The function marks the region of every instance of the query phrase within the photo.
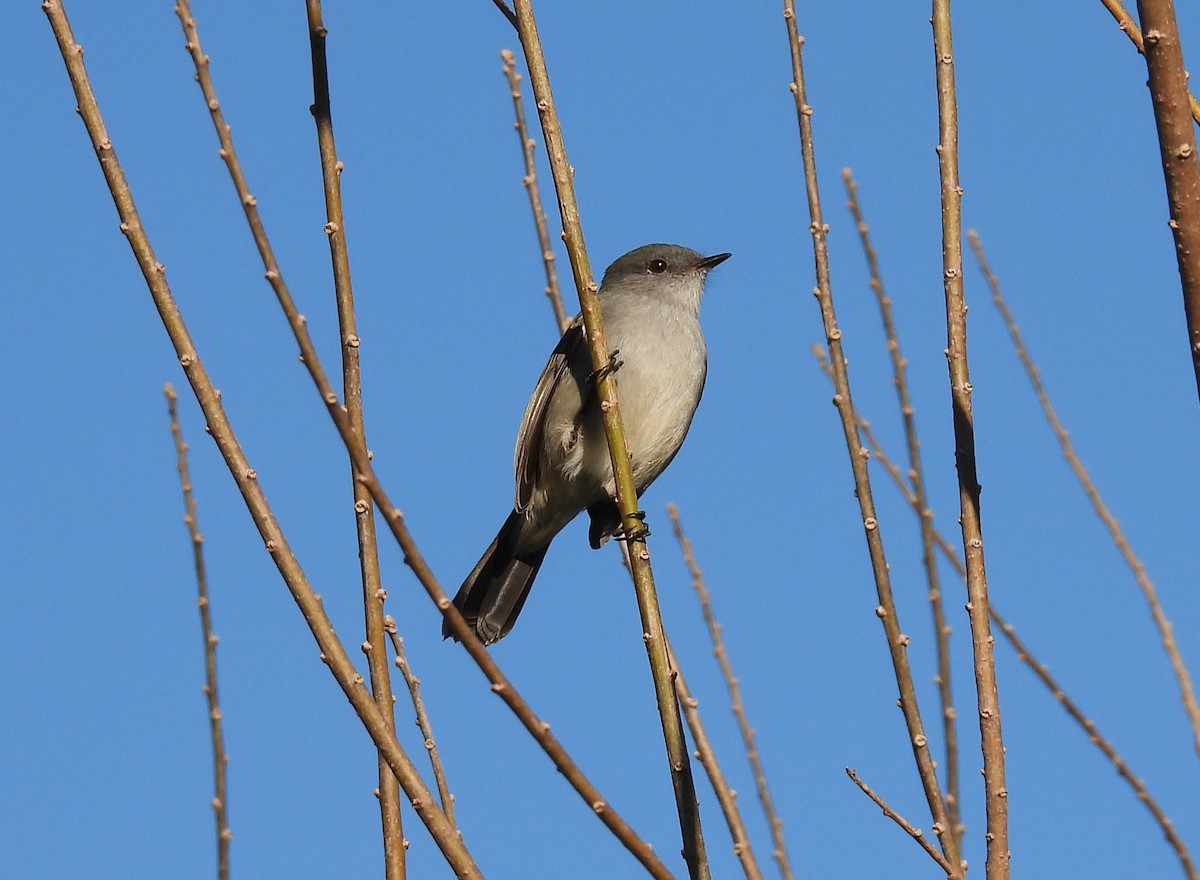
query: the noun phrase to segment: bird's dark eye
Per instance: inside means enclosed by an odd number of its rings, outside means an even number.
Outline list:
[[[667,265],[665,261],[661,259],[655,259],[650,262],[648,266],[650,272],[654,274],[661,274],[665,272],[667,268]]]

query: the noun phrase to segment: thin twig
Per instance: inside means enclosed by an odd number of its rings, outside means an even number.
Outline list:
[[[222,711],[220,707],[216,651],[218,640],[213,628],[203,546],[204,540],[198,524],[197,504],[193,491],[188,460],[188,444],[184,441],[177,411],[177,395],[171,383],[165,383],[164,392],[167,400],[171,432],[177,456],[177,467],[185,509],[184,520],[191,540],[198,595],[197,603],[201,622],[205,661],[205,684],[203,688],[207,702],[213,759],[214,795],[211,803],[216,824],[217,860],[217,880],[229,880],[229,855],[232,833],[228,821],[227,771],[228,759],[224,744]]]
[[[905,499],[920,519],[927,508],[921,508],[908,479],[903,475],[899,466],[890,458],[882,447],[870,423],[860,413],[856,412],[855,418],[863,437],[867,442],[871,456],[885,469]],[[955,567],[961,578],[965,580],[966,570],[958,556],[957,551],[935,527],[932,534],[935,545]],[[823,347],[815,343],[811,348],[820,368],[832,384],[834,380],[833,371]]]
[[[914,826],[892,808],[872,789],[861,779],[853,768],[846,766],[845,771],[851,780],[891,819],[908,834],[950,875],[954,873],[952,868],[943,855],[928,841],[921,829]]]
[[[228,420],[219,397],[198,354],[165,277],[165,267],[157,258],[138,214],[132,194],[103,121],[82,58],[83,48],[76,42],[60,0],[45,0],[42,6],[47,15],[69,75],[81,115],[120,217],[120,229],[128,240],[183,369],[206,418],[207,426],[226,462],[270,554],[317,641],[327,665],[376,744],[383,751],[415,809],[459,877],[474,878],[482,876],[461,839],[446,820],[401,745],[397,742],[351,661],[285,537]]]
[[[451,824],[456,824],[454,812],[454,797],[449,788],[441,758],[433,734],[432,726],[420,692],[420,680],[413,672],[408,662],[402,639],[399,635],[395,619],[389,614],[384,617],[383,626],[391,641],[395,655],[394,663],[399,670],[408,688],[415,713],[415,722],[422,734],[424,745],[430,757],[432,769],[444,812]]]
[[[742,699],[739,680],[735,674],[724,644],[721,624],[717,621],[702,571],[696,561],[692,543],[683,530],[677,506],[669,503],[666,509],[692,581],[713,648],[713,655],[720,669],[730,698],[731,710],[737,722],[755,782],[757,795],[770,828],[773,842],[773,856],[784,880],[792,880],[793,874],[787,851],[782,821],[775,808],[757,745],[755,731],[751,725]]]
[[[519,31],[519,28],[516,16],[512,9],[508,6],[505,0],[493,0],[493,3],[509,22],[515,30]]]
[[[1012,339],[1016,353],[1028,376],[1049,425],[1061,447],[1063,455],[1136,580],[1143,593],[1178,683],[1182,703],[1191,725],[1196,752],[1200,755],[1200,708],[1189,672],[1174,638],[1172,625],[1159,600],[1156,588],[1123,532],[1117,519],[1108,508],[1078,455],[1050,400],[1038,370],[1029,353],[1012,313],[1005,300],[999,282],[987,261],[981,241],[976,231],[969,230],[968,238],[977,261],[990,289],[993,301],[1001,316]]]
[[[945,799],[950,821],[961,851],[964,828],[960,818],[958,740],[952,686],[949,641],[951,629],[946,620],[932,532],[933,511],[929,506],[925,487],[915,415],[907,379],[907,362],[901,351],[892,311],[892,301],[885,290],[876,252],[871,242],[869,228],[862,214],[856,183],[849,168],[844,168],[842,174],[848,197],[847,204],[859,233],[870,275],[870,286],[876,298],[893,367],[893,380],[897,393],[904,426],[909,465],[908,476],[919,504],[923,567],[925,571],[935,638],[937,673],[935,678],[940,700],[945,756]]]
[[[698,702],[692,694],[681,671],[673,650],[668,643],[668,651],[672,665],[675,670],[675,685],[687,724],[696,748],[695,754],[708,776],[733,840],[733,851],[740,861],[747,880],[762,880],[762,874],[752,849],[750,839],[736,801],[737,792],[729,786],[703,724],[698,708]]]
[[[1119,27],[1129,38],[1139,53],[1144,54],[1144,41],[1141,29],[1133,20],[1128,11],[1119,0],[1100,0],[1117,22]],[[1191,115],[1196,122],[1200,124],[1200,102],[1194,94],[1189,91],[1188,98]]]
[[[505,49],[500,52],[503,62],[503,72],[509,85],[514,108],[515,119],[514,126],[522,146],[525,174],[522,182],[527,191],[540,249],[546,277],[545,293],[551,305],[559,332],[565,332],[571,320],[565,309],[562,299],[555,264],[555,256],[547,227],[547,218],[542,205],[538,184],[534,154],[536,142],[528,133],[523,107],[523,97],[520,89],[521,75],[516,69],[515,57],[510,50]]]
[[[977,479],[972,395],[967,350],[966,307],[962,273],[961,208],[962,189],[959,182],[957,102],[955,84],[950,0],[933,0],[933,25],[939,130],[938,154],[941,189],[943,278],[947,329],[947,349],[961,526],[967,574],[967,593],[983,764],[986,822],[986,880],[1005,880],[1009,877],[1008,808],[1000,708],[995,670],[994,641],[990,629],[988,590],[980,512],[980,487]]]
[[[121,220],[121,231],[126,235],[185,373],[221,452],[274,561],[310,627],[333,674],[377,746],[382,749],[417,812],[442,851],[470,859],[458,835],[442,813],[368,693],[284,537],[227,418],[217,392],[201,362],[165,278],[165,267],[158,262],[137,212],[131,192],[104,125],[82,61],[82,47],[76,43],[59,0],[47,0],[42,4],[56,37],[85,124]],[[668,880],[672,875],[647,845],[603,798],[503,674],[456,609],[423,558],[399,510],[391,502],[375,474],[368,457],[358,452],[344,410],[326,377],[302,317],[294,305],[267,245],[263,252],[268,274],[299,345],[306,365],[344,444],[354,457],[360,480],[367,487],[419,582],[441,610],[458,639],[501,697],[599,818],[654,877]],[[460,877],[480,877],[479,869],[471,862],[469,869],[455,867]],[[255,235],[261,249],[267,241]]]
[[[1016,634],[1012,626],[1002,619],[993,609],[992,618],[1015,650],[1019,658],[1027,664],[1067,712],[1086,732],[1090,741],[1103,753],[1114,766],[1118,773],[1133,789],[1138,799],[1147,809],[1158,823],[1168,843],[1175,852],[1187,877],[1191,880],[1197,880],[1198,875],[1186,845],[1176,831],[1173,824],[1150,794],[1142,781],[1135,775],[1108,740],[1103,737],[1096,726],[1063,691],[1057,681],[1050,675],[1046,666],[1036,661]]]
[[[367,637],[364,645],[368,658],[373,692],[384,716],[395,730],[386,657],[380,663],[371,658],[371,646],[378,644],[377,654],[384,652],[381,624],[379,566],[369,497],[355,481],[353,487],[367,622]],[[210,72],[210,58],[203,52],[196,22],[187,0],[178,0],[175,10],[184,30],[186,48],[193,61],[200,87],[221,145],[220,153],[230,171],[248,217],[257,220],[255,201],[246,187]],[[384,844],[385,868],[387,880],[403,880],[405,853],[399,808],[400,800],[398,782],[381,755],[378,764],[378,788]],[[361,398],[352,299],[350,291],[348,266],[339,268],[335,257],[335,286],[338,292],[338,307],[344,341],[355,340],[355,345],[344,344],[344,377],[348,410],[361,435]],[[330,232],[331,247],[338,241],[344,255],[344,237]],[[327,230],[340,227],[340,218],[331,218]],[[330,200],[330,183],[326,180],[327,204]],[[338,212],[340,216],[340,193],[336,193]],[[332,132],[330,128],[327,140],[332,148]],[[322,165],[336,166],[335,155],[331,162]]]
[[[501,50],[504,74],[508,83],[514,108],[514,127],[521,143],[525,172],[523,184],[527,190],[544,267],[547,285],[544,291],[551,305],[559,333],[565,332],[571,321],[564,306],[555,266],[555,257],[549,234],[546,215],[543,208],[538,185],[534,155],[536,141],[529,135],[523,108],[523,95],[520,88],[522,78],[516,67],[516,58],[510,50]],[[699,750],[707,748],[707,741],[697,712],[688,713],[688,706],[681,691],[679,699]],[[745,845],[746,856],[742,856],[741,841],[745,839],[744,833],[741,839],[735,838],[735,851],[743,858],[754,860],[747,841]],[[669,654],[669,662],[676,677],[677,690],[683,678],[673,654]],[[622,561],[628,571],[632,572],[627,542],[621,542]],[[709,773],[724,811],[725,803],[721,798],[721,790],[710,769]],[[714,758],[707,755],[702,761],[711,760],[717,774],[721,771]],[[705,763],[705,768],[709,771],[709,764]]]
[[[1148,73],[1148,82],[1159,142],[1170,217],[1182,290],[1189,345],[1197,387],[1200,394],[1200,159],[1189,99],[1180,35],[1172,0],[1138,0],[1137,5],[1144,38],[1143,51]]]
[[[1013,627],[1001,615],[993,605],[988,609],[992,620],[1005,636],[1016,652],[1019,659],[1026,663],[1073,719],[1082,726],[1089,738],[1113,764],[1119,774],[1133,789],[1138,800],[1144,804],[1159,825],[1166,839],[1175,852],[1189,880],[1200,880],[1186,846],[1175,830],[1174,826],[1140,780],[1126,764],[1113,747],[1101,734],[1098,728],[1066,694],[1059,683],[1050,675],[1046,666],[1038,661],[1018,637]],[[858,413],[858,422],[871,448],[871,454],[887,471],[906,502],[920,518],[922,511],[909,483],[902,475],[899,468],[887,455],[865,419]],[[955,549],[934,526],[933,537],[936,545],[964,583],[966,579],[966,568]],[[823,372],[832,381],[831,369],[821,347],[814,345],[813,350]]]
[[[639,511],[629,452],[617,399],[617,381],[605,368],[611,354],[604,337],[604,325],[582,231],[573,178],[530,0],[515,0],[518,27],[558,199],[564,239],[580,301],[584,329],[594,370],[602,377],[596,387],[603,419],[624,533],[628,538],[632,574],[663,733],[683,842],[683,854],[691,880],[708,880],[710,875],[692,772],[666,647],[666,642],[645,535],[644,512]]]
[[[324,25],[320,0],[308,0],[306,6],[310,37],[314,100],[311,110],[316,126],[326,211],[325,229],[329,242],[341,345],[344,400],[348,419],[362,454],[368,453],[363,410],[358,334],[340,183],[343,164],[338,160],[331,113],[326,47],[327,30]],[[350,471],[363,596],[365,636],[362,648],[367,658],[372,694],[390,728],[395,731],[394,705],[383,625],[383,601],[385,594],[381,582],[374,512],[369,492],[356,480],[352,459]],[[380,755],[377,768],[379,800],[386,880],[404,880],[407,871],[398,782]]]
[[[838,411],[849,456],[879,603],[876,612],[883,626],[900,695],[900,701],[918,773],[944,854],[951,865],[960,865],[960,857],[955,835],[951,826],[921,717],[907,651],[908,638],[901,629],[892,591],[889,571],[871,489],[866,451],[858,434],[842,343],[842,332],[837,324],[831,289],[827,247],[828,228],[822,217],[817,178],[811,119],[812,107],[807,103],[802,58],[802,40],[798,31],[793,0],[784,0],[784,15],[791,53],[793,80],[791,85],[798,119],[817,282],[816,294],[833,367],[836,391],[833,401]]]

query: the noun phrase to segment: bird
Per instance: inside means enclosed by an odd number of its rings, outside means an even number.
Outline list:
[[[589,545],[596,550],[621,529],[622,523],[597,389],[599,377],[594,371],[580,315],[569,324],[539,377],[520,424],[514,456],[515,507],[452,601],[483,644],[492,645],[510,632],[523,606],[553,538],[585,509],[590,517]],[[675,458],[691,426],[707,377],[707,351],[698,319],[707,273],[732,255],[726,252],[708,256],[680,245],[656,243],[638,247],[615,260],[605,271],[597,296],[612,357],[603,371],[615,376],[635,487],[639,497]],[[443,637],[454,636],[447,619],[443,624]]]

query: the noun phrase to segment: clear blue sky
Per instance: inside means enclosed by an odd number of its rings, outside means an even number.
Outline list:
[[[899,713],[839,425],[808,346],[821,339],[783,22],[776,2],[738,9],[624,2],[577,9],[541,2],[538,11],[595,269],[636,245],[663,240],[735,256],[713,273],[703,312],[711,359],[706,395],[683,453],[644,499],[666,621],[770,873],[770,847],[664,504],[677,502],[712,589],[800,875],[859,878],[937,876],[937,868],[843,777],[850,764],[916,824],[929,825]],[[2,368],[7,389],[2,452],[0,873],[11,878],[213,877],[210,768],[192,573],[161,386],[183,380],[118,224],[42,11],[29,1],[10,8],[0,72],[5,82]],[[443,585],[457,587],[511,504],[511,449],[522,407],[554,339],[498,54],[516,37],[488,2],[329,7],[330,66],[361,333],[368,429],[378,468]],[[1099,3],[1019,3],[959,7],[956,36],[966,223],[979,229],[1065,424],[1159,588],[1187,661],[1200,671],[1200,595],[1195,588],[1198,410],[1143,63]],[[269,498],[348,646],[362,641],[347,463],[269,291],[226,175],[170,2],[68,6],[114,142],[174,292]],[[1140,593],[1064,464],[971,260],[966,273],[988,573],[995,603],[1145,780],[1193,847],[1200,848],[1199,769],[1170,671]],[[885,349],[839,174],[854,168],[908,356],[933,506],[951,538],[957,512],[945,366],[932,47],[926,5],[872,3],[800,8],[836,297],[857,402],[895,456],[903,449]],[[189,397],[182,406],[207,544],[229,748],[235,878],[380,876],[373,752],[273,568]],[[612,802],[681,874],[676,821],[631,589],[614,552],[592,552],[578,523],[556,541],[518,627],[493,654]],[[439,614],[385,541],[385,584],[430,706],[468,844],[490,878],[620,878],[643,876],[502,706],[460,647],[441,641]],[[330,366],[337,354],[302,2],[238,6],[197,2],[194,9],[247,174],[289,283]],[[1143,807],[1006,645],[998,646],[1015,876],[1180,877],[1179,867]],[[930,632],[915,521],[880,472],[875,479],[882,526],[928,727],[935,729]],[[972,876],[982,877],[984,831],[963,593],[947,572]],[[719,878],[738,870],[706,782],[699,780],[710,852]],[[448,876],[426,832],[409,816],[411,877]],[[1200,47],[1200,7],[1179,3],[1186,49]],[[401,704],[402,741],[419,757],[420,743]]]

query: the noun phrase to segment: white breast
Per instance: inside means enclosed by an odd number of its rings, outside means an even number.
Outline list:
[[[689,309],[673,309],[674,319],[662,326],[661,303],[648,300],[641,303],[623,303],[629,313],[623,313],[624,320],[607,331],[610,348],[619,349],[622,366],[616,374],[619,405],[632,458],[635,483],[640,493],[660,474],[678,451],[688,431],[704,385],[706,370],[706,348],[696,315]],[[654,310],[657,321],[647,322],[639,312]],[[649,331],[642,328],[656,325],[658,329]]]

